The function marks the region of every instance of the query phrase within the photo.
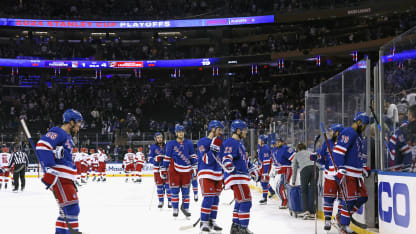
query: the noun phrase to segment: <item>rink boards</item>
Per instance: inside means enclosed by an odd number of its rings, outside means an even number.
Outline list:
[[[106,175],[112,177],[123,176],[125,175],[124,170],[122,167],[122,163],[107,163],[106,166]],[[39,168],[38,164],[29,164],[26,174],[26,177],[37,177],[39,173]],[[145,163],[142,170],[142,176],[153,176],[153,165],[148,163]]]
[[[389,233],[412,234],[416,233],[416,200],[415,202],[416,194],[416,173],[385,172],[380,171],[378,175],[378,198],[379,202],[378,206],[379,212],[379,229],[380,233]]]

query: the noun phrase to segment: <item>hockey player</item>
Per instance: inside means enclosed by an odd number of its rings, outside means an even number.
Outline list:
[[[270,188],[269,181],[270,179],[269,174],[271,166],[271,151],[268,145],[267,144],[267,135],[260,135],[258,142],[259,147],[258,158],[258,167],[260,171],[261,179],[260,181],[262,186],[263,198],[259,203],[264,205],[267,204],[267,198],[268,192]]]
[[[258,178],[257,166],[253,165],[249,160],[246,153],[243,141],[246,137],[247,133],[247,124],[241,120],[234,120],[231,125],[232,137],[224,141],[221,152],[221,156],[224,169],[225,189],[231,188],[234,193],[235,204],[233,214],[233,219],[230,234],[248,234],[252,233],[248,228],[250,217],[250,211],[252,204],[252,199],[250,189],[249,187],[250,177],[256,182]]]
[[[77,186],[81,185],[80,181],[81,179],[82,168],[81,163],[81,157],[82,157],[81,153],[78,153],[78,149],[77,148],[73,148],[72,153],[73,160],[75,164],[77,171],[76,181],[75,182]]]
[[[99,179],[98,177],[98,182],[101,181],[105,182],[106,180],[106,162],[108,159],[108,158],[103,149],[99,148],[98,151],[98,173]]]
[[[171,194],[168,181],[167,179],[162,179],[160,175],[160,168],[162,165],[165,152],[165,146],[163,141],[163,137],[162,133],[158,132],[154,135],[155,144],[151,145],[150,148],[149,158],[149,162],[153,164],[154,170],[154,177],[157,188],[157,190],[159,201],[158,208],[162,208],[164,203],[164,195],[166,191],[166,193],[168,200],[168,207],[172,209],[171,198]]]
[[[154,174],[154,178],[157,189],[157,192],[159,201],[158,208],[162,208],[164,203],[164,195],[166,191],[166,193],[168,200],[168,208],[172,208],[171,199],[171,195],[169,185],[167,179],[163,179],[161,178],[159,170],[161,165],[162,165],[165,152],[164,146],[163,137],[162,133],[158,132],[154,135],[155,144],[151,145],[150,148],[149,159],[149,163],[153,163]]]
[[[198,166],[198,177],[203,199],[201,206],[201,224],[200,228],[202,233],[209,233],[211,230],[217,232],[222,231],[222,228],[217,225],[216,220],[218,210],[219,198],[222,190],[223,180],[223,172],[221,166],[217,163],[220,161],[219,156],[219,151],[220,153],[222,143],[223,125],[220,121],[214,120],[208,124],[208,136],[200,139],[197,144]]]
[[[160,168],[162,180],[167,177],[167,170],[169,169],[168,175],[169,177],[169,185],[171,190],[173,210],[173,216],[176,217],[178,216],[179,191],[181,190],[182,194],[182,199],[181,210],[187,218],[191,216],[189,209],[189,186],[191,182],[192,173],[196,174],[197,168],[197,157],[195,153],[192,141],[184,138],[185,133],[185,129],[181,124],[175,127],[176,140],[169,141],[166,146],[166,155],[163,161],[163,166]]]
[[[340,226],[341,232],[345,234],[356,233],[349,228],[350,218],[349,210],[353,214],[367,201],[368,197],[362,175],[368,176],[371,170],[363,163],[366,163],[366,152],[364,152],[365,147],[363,144],[362,134],[369,123],[369,118],[365,112],[357,112],[354,117],[354,122],[351,127],[345,128],[340,134],[333,151],[334,160],[338,170],[334,177],[345,195],[345,199],[341,195],[343,208],[337,216],[338,225]]]
[[[311,161],[315,161],[325,167],[324,174],[324,189],[323,193],[324,201],[323,208],[324,212],[325,220],[324,230],[331,230],[331,221],[333,210],[333,205],[336,198],[337,198],[338,186],[334,178],[335,174],[335,169],[329,154],[328,149],[326,142],[324,142],[321,148],[318,152],[313,152],[310,157]],[[335,145],[337,139],[344,127],[340,124],[332,124],[329,128],[329,134],[330,138],[328,141],[330,146],[331,152]]]
[[[98,153],[95,152],[95,149],[90,149],[90,158],[91,168],[91,172],[93,177],[92,181],[95,181],[97,179],[98,165],[99,165],[98,158]]]
[[[135,172],[136,178],[135,182],[137,182],[141,183],[142,179],[142,170],[145,160],[145,156],[143,153],[143,147],[138,147],[138,151],[135,156]]]
[[[126,178],[125,182],[128,182],[128,178],[130,173],[134,172],[134,162],[135,154],[133,153],[131,148],[130,147],[127,151],[127,152],[124,157],[123,163],[123,167],[125,171],[125,174]],[[132,174],[132,182],[134,182],[134,178]]]
[[[2,149],[2,153],[0,155],[0,190],[2,187],[3,181],[4,183],[4,188],[7,189],[9,180],[10,172],[8,166],[10,161],[11,155],[7,147],[3,147]]]
[[[285,185],[289,183],[292,175],[292,170],[291,163],[296,153],[294,149],[286,145],[283,138],[279,137],[276,139],[277,143],[277,147],[274,155],[275,159],[274,160],[277,164],[277,174],[281,174],[281,178],[278,186],[278,194],[282,202],[278,209],[287,209],[287,197],[285,189]]]
[[[73,145],[72,135],[76,134],[79,130],[83,119],[82,115],[77,111],[72,109],[67,109],[63,115],[63,126],[51,128],[49,132],[42,136],[36,145],[36,151],[40,162],[46,170],[41,180],[46,185],[46,189],[50,189],[54,191],[61,210],[56,223],[56,234],[68,234],[70,233],[67,225],[64,218],[66,218],[70,226],[77,231],[78,227],[78,216],[80,211],[78,198],[76,188],[74,184],[76,177],[76,169],[73,163],[71,153]]]
[[[89,157],[87,153],[88,149],[86,148],[81,148],[80,158],[81,168],[81,183],[86,183],[87,171],[88,173],[89,168],[88,161],[88,157]]]
[[[416,105],[408,107],[408,123],[402,124],[391,137],[389,143],[389,147],[392,164],[392,170],[397,171],[410,171],[414,172],[414,160],[416,160],[416,150],[411,151],[413,147],[415,149],[416,141]],[[413,160],[413,165],[411,169],[411,167]]]

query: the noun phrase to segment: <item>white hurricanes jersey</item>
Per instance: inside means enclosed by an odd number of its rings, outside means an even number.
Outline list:
[[[83,153],[79,153],[80,157],[80,160],[83,165],[87,166],[89,165],[88,160],[89,155],[87,153],[81,152]]]
[[[78,153],[74,153],[73,156],[74,163],[75,162],[81,162],[82,160],[82,153],[76,152]]]
[[[8,167],[10,161],[11,155],[10,153],[0,153],[0,167]]]
[[[90,155],[90,157],[91,165],[97,165],[98,163],[98,153],[94,153]]]
[[[135,155],[134,153],[126,153],[124,157],[123,163],[124,165],[128,165],[134,163]]]
[[[144,154],[141,152],[137,152],[135,156],[135,162],[139,164],[144,164],[145,158]]]
[[[101,152],[98,154],[98,162],[106,162],[108,159],[107,155],[105,153]]]

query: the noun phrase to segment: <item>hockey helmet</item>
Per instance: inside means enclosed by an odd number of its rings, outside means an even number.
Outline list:
[[[69,109],[65,111],[63,115],[63,123],[67,123],[73,120],[76,122],[83,121],[83,118],[81,113],[76,110],[72,109]]]
[[[362,124],[366,124],[365,125],[369,124],[370,120],[368,115],[364,112],[357,112],[354,117],[354,122],[356,122],[360,120],[361,120]]]
[[[6,153],[10,150],[6,147],[3,147],[2,150],[2,152]]]
[[[241,131],[246,128],[247,128],[247,126],[246,122],[238,119],[236,120],[234,120],[231,124],[231,130],[233,133],[237,132],[237,129],[240,129]]]
[[[175,128],[175,133],[177,133],[181,131],[185,132],[185,129],[183,125],[177,125]]]
[[[262,134],[264,135],[260,135],[259,138],[259,139],[265,143],[267,143],[268,137],[269,136]]]
[[[213,127],[214,129],[218,128],[222,128],[223,130],[224,126],[220,121],[216,120],[213,120],[209,122],[208,127],[208,131],[211,131]]]
[[[154,140],[156,140],[157,136],[162,136],[163,139],[163,134],[159,132],[156,132],[154,135]]]
[[[130,153],[132,153],[132,149],[130,148],[128,148],[127,152]]]
[[[90,153],[95,153],[95,149],[90,149]]]
[[[341,132],[344,128],[342,124],[338,124],[339,123],[335,124],[332,124],[329,128],[329,130],[333,130],[335,132]]]
[[[73,153],[77,153],[78,152],[78,148],[73,148],[72,151]]]

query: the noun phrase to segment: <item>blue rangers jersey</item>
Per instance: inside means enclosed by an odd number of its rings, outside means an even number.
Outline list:
[[[163,162],[163,160],[165,152],[164,147],[162,147],[158,144],[154,144],[150,146],[150,151],[148,156],[149,158],[149,163],[153,164],[154,171],[158,171]]]
[[[58,177],[74,180],[76,179],[77,172],[76,167],[72,159],[72,148],[74,145],[71,135],[66,133],[62,128],[58,127],[53,127],[49,132],[42,136],[36,145],[36,152],[39,157],[40,163],[46,168],[52,168],[58,172]],[[54,150],[58,147],[63,147],[64,151],[63,158],[59,159],[55,158]]]
[[[389,142],[390,158],[389,167],[393,167],[395,169],[399,169],[410,166],[412,159],[412,152],[411,147],[413,142],[414,144],[416,140],[416,133],[409,131],[411,124],[413,123],[407,124],[406,123],[401,125],[391,137]]]
[[[210,150],[211,139],[207,137],[203,137],[198,141],[197,145],[198,167],[198,177],[199,179],[204,178],[210,179],[212,180],[219,181],[223,179],[223,171],[221,167],[218,163],[214,158],[215,156],[219,162],[220,160],[214,152]],[[221,149],[223,148],[221,145]]]
[[[173,158],[174,168],[177,172],[189,172],[192,170],[192,166],[197,165],[197,156],[194,150],[193,144],[189,139],[185,139],[181,143],[175,140],[169,141],[166,145],[165,150],[166,154],[163,160],[163,168],[169,168],[170,163]]]
[[[337,143],[333,150],[333,154],[335,163],[338,168],[344,168],[346,171],[346,175],[353,177],[361,178],[363,170],[363,164],[366,163],[366,154],[364,146],[362,137],[351,127],[346,127],[340,134],[338,138]]]
[[[284,168],[286,167],[291,168],[291,162],[293,159],[296,153],[296,151],[292,148],[286,145],[282,145],[281,147],[277,147],[275,154],[273,156],[275,157],[274,161],[275,160],[279,168]]]
[[[324,176],[326,179],[335,180],[334,177],[336,173],[335,172],[335,168],[333,165],[332,160],[330,156],[326,142],[324,142],[321,148],[317,153],[321,156],[321,158],[317,160],[317,163],[324,165],[325,169],[324,172]],[[334,142],[330,139],[328,139],[329,145],[330,145],[330,149],[332,152],[335,145]]]
[[[279,164],[276,157],[277,152],[279,148],[278,147],[274,147],[273,149],[272,147],[271,154],[271,161],[274,166],[276,171],[278,171],[280,166],[280,162]]]
[[[223,147],[221,151],[221,157],[223,165],[227,167],[231,164],[236,168],[231,174],[224,171],[224,180],[225,188],[227,189],[236,184],[249,184],[250,180],[249,169],[255,168],[248,159],[245,149],[243,141],[238,141],[233,138],[229,138],[223,143]]]
[[[262,172],[264,175],[268,175],[270,171],[271,165],[271,151],[268,145],[265,144],[262,148],[259,144],[258,162],[258,167]]]

